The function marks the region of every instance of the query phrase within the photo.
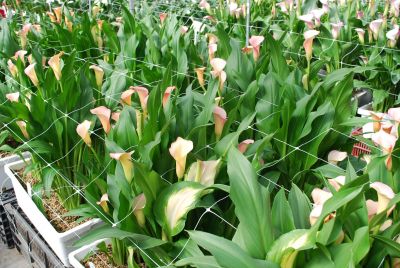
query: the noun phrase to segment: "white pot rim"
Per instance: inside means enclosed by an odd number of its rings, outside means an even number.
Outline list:
[[[68,254],[68,258],[71,265],[75,268],[79,268],[84,267],[81,263],[82,258],[78,258],[77,254],[78,255],[82,253],[84,253],[85,257],[87,254],[87,253],[96,251],[97,247],[97,245],[103,242],[105,242],[108,244],[109,244],[111,240],[107,238],[105,239],[103,239],[97,240],[90,244],[83,246],[82,247],[75,250]]]

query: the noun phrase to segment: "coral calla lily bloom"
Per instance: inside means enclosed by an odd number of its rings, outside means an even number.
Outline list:
[[[133,153],[133,150],[132,152],[116,153],[110,153],[110,157],[120,162],[122,166],[125,176],[126,180],[130,183],[132,179],[133,173],[133,163],[131,159],[131,157]]]
[[[309,217],[311,225],[314,225],[317,221],[318,219],[321,215],[324,203],[332,197],[333,195],[329,192],[317,188],[313,190],[311,194],[314,202],[314,207],[311,212]],[[332,213],[325,218],[324,222],[325,222],[329,221],[333,216],[334,218],[334,214]]]
[[[183,178],[185,172],[186,160],[187,156],[193,149],[193,142],[189,140],[186,140],[180,137],[178,137],[176,141],[172,143],[169,149],[171,156],[175,159],[176,163],[176,173],[179,180]]]
[[[144,194],[142,193],[135,197],[133,203],[133,212],[139,225],[142,227],[146,226],[145,225],[145,216],[143,211],[146,206],[146,198]]]
[[[86,144],[86,145],[90,147],[92,142],[90,136],[90,132],[91,122],[87,120],[86,120],[77,126],[76,131],[77,133],[82,139]]]
[[[255,61],[257,61],[259,59],[260,53],[260,48],[261,44],[264,40],[264,37],[262,36],[252,36],[249,40],[249,44],[252,46],[253,50],[253,56]]]
[[[37,76],[36,74],[35,67],[36,63],[32,63],[34,64],[31,64],[24,70],[25,74],[29,77],[33,84],[37,87],[39,85],[39,81]]]
[[[103,82],[104,73],[103,69],[96,65],[93,65],[89,67],[89,69],[94,70],[95,73],[96,83],[99,89],[100,87],[101,89]]]
[[[14,92],[16,93],[10,93],[6,94],[6,98],[11,102],[18,102],[20,94],[19,92]]]
[[[16,121],[16,123],[20,129],[23,135],[26,139],[29,139],[29,135],[27,131],[27,125],[25,121]]]
[[[120,112],[114,112],[113,114],[112,112],[111,119],[114,120],[116,122],[118,122],[120,116]]]
[[[51,22],[54,23],[58,22],[57,21],[57,20],[53,12],[46,12],[46,13],[49,17]]]
[[[365,30],[364,30],[360,28],[356,28],[355,31],[357,32],[360,43],[363,44],[365,43]]]
[[[220,164],[221,160],[216,160],[202,161],[198,160],[197,162],[193,163],[190,167],[186,177],[186,181],[193,181],[198,182],[207,187],[212,186],[214,183]]]
[[[250,139],[247,139],[243,141],[238,145],[238,150],[242,153],[246,152],[247,149],[249,145],[254,143],[254,140]]]
[[[393,199],[395,195],[392,189],[387,185],[381,182],[374,182],[372,183],[371,183],[370,187],[377,191],[378,199],[378,203],[377,214],[381,213],[382,212],[387,209],[388,209],[389,202]],[[394,208],[394,206],[388,210],[387,215],[389,215]]]
[[[176,88],[175,86],[171,86],[167,87],[167,88],[164,93],[162,103],[164,107],[166,106],[173,90],[177,89]]]
[[[103,127],[104,131],[108,134],[111,129],[110,119],[111,115],[111,110],[104,106],[100,106],[96,108],[90,110],[90,112],[98,117]]]
[[[331,23],[332,29],[332,33],[333,39],[337,40],[339,38],[341,29],[343,26],[344,25],[343,22],[339,22],[337,23]]]
[[[158,15],[160,16],[159,17],[161,24],[162,26],[164,23],[164,22],[168,15],[167,13],[162,13]]]
[[[137,92],[139,97],[142,109],[145,111],[147,110],[147,105],[148,91],[146,88],[138,86],[131,86],[130,88],[122,93],[121,98],[122,102],[127,105],[131,105],[131,96],[136,92]]]
[[[328,155],[328,162],[335,165],[339,162],[340,162],[347,158],[347,152],[341,152],[336,150],[332,150]]]
[[[61,61],[61,57],[64,53],[62,50],[61,52],[55,55],[49,59],[48,64],[52,69],[57,80],[59,81],[61,78],[62,74],[61,72],[62,68]]]
[[[18,74],[18,70],[15,64],[9,59],[7,62],[8,68],[8,69],[13,77],[14,77],[15,79]]]
[[[123,104],[131,106],[130,105],[132,104],[131,97],[135,92],[136,91],[131,88],[129,88],[129,89],[123,92],[122,91],[121,97],[121,101]]]
[[[105,194],[103,194],[100,200],[100,201],[97,202],[97,205],[101,206],[106,213],[109,213],[109,209],[108,204],[109,200],[108,195],[106,192]]]
[[[205,67],[201,67],[199,68],[195,68],[195,70],[197,77],[199,83],[202,88],[204,89],[205,84],[204,77],[204,73],[206,68]]]
[[[383,20],[381,19],[376,19],[378,20],[371,21],[369,25],[369,27],[373,34],[374,39],[377,40],[378,38],[380,29],[383,22]]]
[[[215,132],[217,140],[221,137],[222,133],[225,123],[227,120],[227,115],[226,111],[222,108],[218,106],[216,106],[213,111],[215,127]]]
[[[305,50],[306,56],[307,61],[310,62],[312,57],[312,52],[313,42],[314,38],[321,32],[314,30],[309,30],[304,33],[305,42],[304,40],[303,46]]]

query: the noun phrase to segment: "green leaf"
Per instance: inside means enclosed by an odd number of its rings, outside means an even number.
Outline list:
[[[235,212],[243,228],[243,232],[245,239],[244,243],[247,251],[255,258],[264,259],[272,243],[273,237],[271,214],[268,194],[266,190],[262,191],[262,187],[258,182],[256,173],[248,160],[235,148],[231,148],[228,154],[228,173],[231,185],[230,190],[230,196],[235,206]]]
[[[293,215],[293,220],[296,228],[301,229],[309,228],[310,224],[309,221],[309,217],[311,210],[311,204],[307,196],[294,184],[292,184],[292,188],[289,194],[288,199]]]
[[[386,237],[380,235],[377,235],[373,236],[377,242],[383,244],[389,255],[393,257],[400,257],[400,244]]]
[[[137,246],[142,249],[148,249],[160,246],[167,243],[167,242],[144,235],[132,233],[108,226],[104,226],[90,231],[88,234],[80,238],[80,239],[73,245],[77,247],[81,247],[94,242],[101,239],[108,238],[115,238],[120,240],[125,239],[131,240],[135,242]]]
[[[288,202],[286,199],[285,193],[284,189],[281,189],[275,197],[274,200],[272,208],[272,219],[276,235],[279,236],[284,233],[286,233],[291,231],[296,228],[295,227],[294,225],[292,212]]]
[[[175,263],[176,266],[191,266],[198,267],[217,268],[222,268],[217,262],[214,256],[198,256],[196,257],[190,257],[182,259]]]
[[[189,231],[189,235],[193,240],[212,254],[215,258],[219,265],[223,267],[236,268],[245,268],[268,267],[279,267],[272,263],[265,261],[261,264],[252,258],[236,244],[224,238],[215,235],[200,231]]]
[[[361,262],[363,258],[367,255],[370,249],[369,233],[369,229],[367,225],[356,230],[353,241],[353,245],[352,249],[353,253],[353,260],[355,264],[357,264]]]

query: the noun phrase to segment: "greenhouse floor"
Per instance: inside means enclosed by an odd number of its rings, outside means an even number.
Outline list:
[[[8,249],[5,244],[4,244],[0,242],[0,268],[26,268],[31,267],[26,261],[20,253],[15,249]]]

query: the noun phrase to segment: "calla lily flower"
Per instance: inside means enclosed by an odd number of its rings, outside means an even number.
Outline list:
[[[216,160],[202,161],[198,160],[197,162],[193,163],[190,167],[186,177],[186,181],[193,181],[198,182],[207,187],[212,186],[214,183],[220,164],[221,160]]]
[[[370,220],[373,216],[377,214],[378,207],[378,203],[377,201],[369,200],[371,199],[367,200],[366,201],[366,206],[368,213],[368,219]]]
[[[116,122],[118,122],[120,116],[120,112],[114,112],[113,114],[112,112],[111,119],[114,120]]]
[[[110,157],[120,162],[124,171],[125,176],[126,180],[130,183],[132,179],[133,173],[133,163],[131,159],[131,155],[133,154],[133,150],[132,152],[116,153],[110,153]]]
[[[304,22],[306,24],[309,29],[313,29],[314,27],[314,21],[313,23],[314,15],[310,13],[308,14],[302,15],[298,17],[299,19],[300,20]]]
[[[90,133],[91,122],[87,120],[85,120],[80,124],[78,125],[76,129],[77,133],[82,139],[86,144],[86,145],[90,147],[91,146],[91,142]]]
[[[61,52],[55,55],[49,59],[48,63],[49,65],[52,69],[56,78],[58,81],[60,80],[62,75],[61,71],[62,67],[61,61],[61,57],[64,53],[62,50]]]
[[[389,47],[394,48],[396,45],[399,35],[399,26],[397,25],[395,25],[394,28],[386,33],[386,36],[388,40]]]
[[[204,89],[205,84],[204,77],[204,73],[206,68],[204,67],[198,67],[200,68],[195,68],[195,70],[197,77],[199,83],[202,88]]]
[[[180,137],[178,137],[176,141],[172,143],[169,149],[171,156],[175,159],[176,163],[176,173],[179,180],[183,177],[185,172],[186,160],[188,153],[192,151],[193,149],[193,142],[189,140],[186,140]]]
[[[108,204],[109,200],[108,195],[106,192],[105,194],[103,194],[100,200],[100,201],[97,202],[97,205],[101,206],[106,213],[109,213],[109,209]]]
[[[56,17],[56,21],[59,25],[61,23],[62,17],[62,7],[55,7],[57,8],[53,8],[53,11]]]
[[[111,115],[111,110],[104,106],[100,106],[96,108],[90,110],[90,112],[98,117],[103,127],[104,131],[108,134],[111,129],[110,119]]]
[[[223,71],[226,65],[226,61],[222,59],[218,58],[215,58],[211,60],[210,63],[213,69],[211,72],[214,78],[219,78],[219,89],[221,90],[223,87],[224,83],[226,79],[226,75],[225,71]]]
[[[20,129],[23,135],[26,139],[29,139],[29,135],[27,131],[27,125],[25,121],[16,121],[16,123]]]
[[[24,70],[25,74],[29,77],[33,84],[37,87],[39,85],[39,81],[36,74],[35,69],[36,63],[32,63],[34,64],[31,64]]]
[[[377,40],[378,38],[379,33],[381,26],[383,22],[383,20],[381,19],[376,19],[378,20],[371,21],[369,25],[369,27],[373,34],[374,39]]]
[[[21,45],[22,49],[24,49],[26,48],[27,40],[27,36],[32,26],[32,24],[28,23],[30,24],[26,24],[22,27],[21,31],[18,32],[20,33],[18,33],[20,37]]]
[[[371,136],[372,141],[380,147],[385,155],[389,155],[388,156],[385,162],[387,169],[390,171],[392,167],[392,157],[391,155],[394,147],[397,141],[397,137],[394,136],[381,129],[379,132],[375,133],[374,132]]]
[[[213,111],[215,127],[215,132],[217,140],[221,137],[222,133],[225,123],[227,120],[227,115],[226,111],[222,108],[218,106],[216,106]]]
[[[57,21],[57,20],[53,12],[46,12],[46,13],[49,17],[52,23],[56,23]]]
[[[211,13],[211,8],[209,3],[205,0],[201,0],[199,4],[199,8],[201,9],[205,9],[208,13]]]
[[[398,0],[392,0],[391,2],[391,6],[390,8],[391,12],[395,18],[399,17],[400,9],[400,1]]]
[[[381,213],[382,212],[387,209],[388,209],[389,202],[393,199],[395,195],[392,189],[387,185],[381,182],[374,182],[372,183],[371,183],[370,187],[377,191],[378,199],[378,203],[377,214]],[[388,210],[387,215],[389,215],[394,208],[394,206]]]
[[[380,226],[379,231],[382,232],[389,228],[391,225],[392,227],[393,222],[392,219],[386,219],[388,220],[384,220],[386,221]]]
[[[337,163],[342,161],[347,158],[347,152],[341,152],[336,150],[332,150],[328,155],[328,162],[332,164],[337,165]]]
[[[15,64],[9,59],[7,62],[8,68],[8,69],[13,77],[16,78],[18,74],[18,70]]]
[[[143,210],[146,206],[146,198],[144,194],[142,193],[135,197],[133,203],[133,212],[137,220],[138,224],[142,227],[146,226],[145,225],[145,218]]]
[[[254,143],[254,140],[250,139],[247,139],[243,141],[238,145],[238,149],[241,153],[245,153],[249,145]]]
[[[6,98],[11,102],[18,102],[20,94],[18,93],[20,92],[16,92],[14,93],[10,93],[6,94]]]
[[[180,29],[180,31],[182,35],[186,34],[189,28],[186,26],[182,26]]]
[[[72,21],[69,20],[67,16],[65,16],[64,19],[65,19],[65,23],[69,32],[72,32],[73,28],[73,24]]]
[[[230,2],[228,6],[230,15],[232,16],[235,15],[235,12],[238,7],[238,4],[235,2]]]
[[[365,37],[365,32],[364,30],[360,28],[357,28],[355,29],[358,35],[359,40],[361,44],[364,44],[365,42],[364,35]]]
[[[129,89],[123,92],[122,91],[121,97],[121,101],[123,104],[128,105],[130,106],[132,102],[131,100],[131,96],[135,93],[135,90],[131,88],[129,88]]]
[[[318,205],[322,205],[329,199],[333,196],[332,193],[328,192],[329,191],[322,190],[318,188],[316,188],[312,191],[311,195],[314,202],[314,204]]]
[[[166,18],[167,18],[168,14],[166,13],[162,13],[158,15],[160,16],[159,17],[161,25],[163,25]]]
[[[332,33],[333,39],[337,40],[339,38],[341,29],[343,26],[343,22],[339,21],[338,23],[331,23],[332,29]]]
[[[122,102],[127,105],[131,105],[131,96],[136,92],[137,92],[139,97],[142,109],[145,111],[147,110],[147,105],[148,91],[146,88],[138,86],[131,86],[130,88],[122,93],[121,98]]]
[[[211,33],[207,33],[206,36],[208,40],[208,44],[217,44],[218,42],[218,37],[215,35]]]
[[[99,89],[100,87],[101,89],[103,82],[104,73],[103,69],[96,65],[91,65],[89,68],[89,69],[94,70],[95,73],[96,83]]]
[[[215,54],[217,51],[218,45],[215,43],[211,44],[208,45],[209,58],[210,60],[214,59],[215,55]]]
[[[255,61],[257,61],[259,57],[260,53],[260,48],[261,44],[264,40],[264,37],[262,36],[252,36],[249,40],[249,44],[252,46],[253,50],[253,56]]]
[[[364,12],[361,10],[360,10],[356,12],[356,18],[360,20],[364,17]]]
[[[336,191],[339,191],[341,187],[345,184],[345,176],[339,176],[337,177],[336,177],[332,179],[328,179],[328,182],[334,187]]]
[[[307,61],[310,62],[312,57],[312,51],[313,41],[315,37],[319,34],[319,31],[313,30],[309,30],[304,33],[305,42],[304,40],[303,46],[305,50],[306,56]]]
[[[315,26],[318,27],[321,25],[321,17],[327,12],[323,9],[314,9],[313,11],[312,9],[310,13],[313,15],[315,22]]]
[[[278,7],[279,7],[282,13],[288,14],[288,10],[286,6],[286,3],[284,2],[280,2],[275,5]]]
[[[400,108],[390,108],[388,111],[388,116],[389,114],[390,118],[397,122],[400,122]]]
[[[28,52],[24,50],[20,50],[16,52],[13,58],[14,58],[15,62],[16,61],[19,59],[21,59],[21,60],[25,65],[25,56]]]
[[[170,86],[169,88],[168,86],[164,93],[162,102],[163,106],[164,108],[168,102],[168,101],[173,90],[177,89],[176,88],[175,86]]]

